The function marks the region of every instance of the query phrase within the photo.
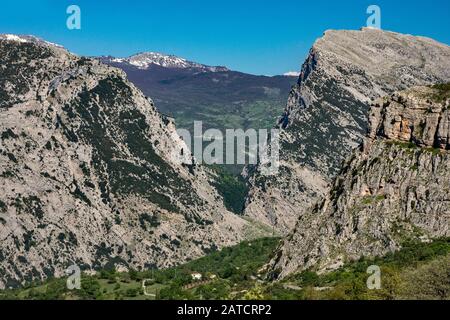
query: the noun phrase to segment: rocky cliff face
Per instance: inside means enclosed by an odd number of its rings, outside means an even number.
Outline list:
[[[327,196],[312,209],[300,217],[293,232],[284,242],[271,263],[271,276],[275,278],[283,277],[291,273],[311,268],[324,272],[338,267],[348,260],[354,260],[364,256],[380,256],[400,248],[405,241],[429,241],[436,237],[450,237],[450,84],[431,87],[419,87],[397,93],[375,101],[370,109],[368,138],[361,149],[354,152],[340,172]]]
[[[426,38],[368,29],[358,31],[327,31],[324,36],[315,43],[304,65],[297,85],[292,89],[286,110],[278,125],[283,129],[281,136],[280,173],[275,177],[266,177],[261,175],[258,168],[254,169],[248,178],[251,188],[244,214],[276,227],[283,232],[291,230],[299,216],[325,194],[344,160],[361,141],[367,130],[367,116],[371,100],[415,85],[438,83],[450,80],[450,47]]]
[[[60,47],[29,37],[0,36],[0,43],[0,187],[0,287],[17,285],[21,282],[51,276],[60,276],[68,266],[75,263],[86,270],[114,266],[118,268],[165,267],[197,257],[215,248],[236,243],[252,230],[248,223],[227,211],[204,170],[195,165],[181,166],[174,156],[190,157],[187,153],[181,154],[181,149],[188,150],[176,133],[173,123],[159,114],[151,101],[127,81],[123,72],[94,60],[76,57]]]

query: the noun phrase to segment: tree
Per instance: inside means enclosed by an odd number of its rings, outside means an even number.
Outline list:
[[[258,284],[254,284],[256,285],[244,295],[244,299],[247,300],[264,300],[265,298],[262,287]]]

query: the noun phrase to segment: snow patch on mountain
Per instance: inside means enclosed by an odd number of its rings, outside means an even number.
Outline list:
[[[298,77],[300,76],[300,72],[292,71],[290,71],[283,74],[285,76]]]
[[[145,70],[149,68],[153,65],[155,65],[167,68],[190,69],[198,69],[203,72],[225,72],[230,70],[226,67],[218,66],[210,66],[194,62],[172,55],[167,55],[155,52],[145,52],[135,55],[131,56],[127,58],[121,58],[107,57],[111,62],[118,63],[126,63],[141,69]]]
[[[34,36],[28,35],[24,35],[4,34],[0,34],[0,40],[12,41],[20,43],[37,43],[49,45],[60,48],[63,48],[63,46],[50,42],[46,41]]]
[[[14,41],[24,43],[24,42],[28,42],[27,40],[15,35],[11,34],[7,34],[5,35],[4,35],[0,38],[10,41]]]

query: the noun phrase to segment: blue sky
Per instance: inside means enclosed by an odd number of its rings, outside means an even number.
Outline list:
[[[15,0],[2,3],[0,14],[0,33],[32,34],[63,45],[71,51],[81,55],[102,55],[125,56],[144,51],[154,51],[177,55],[192,60],[211,65],[225,65],[233,69],[250,73],[272,75],[292,71],[298,71],[311,45],[327,29],[358,29],[367,23],[366,8],[372,4],[380,5],[382,12],[382,29],[430,37],[445,43],[450,44],[450,0],[444,0],[388,0],[384,1],[346,0],[335,1],[327,0],[220,0],[165,0],[129,1],[111,0],[53,0],[29,1]],[[66,8],[73,3],[81,7],[82,14],[82,30],[71,30],[66,29]]]

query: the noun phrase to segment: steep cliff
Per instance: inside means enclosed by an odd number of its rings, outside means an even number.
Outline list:
[[[0,37],[0,198],[0,287],[17,285],[22,282],[52,276],[60,276],[68,266],[75,263],[86,270],[107,267],[126,268],[163,267],[183,262],[223,246],[237,243],[249,232],[253,231],[247,222],[227,211],[204,170],[196,165],[180,165],[177,156],[191,160],[184,143],[176,133],[173,122],[159,114],[150,100],[128,82],[123,71],[104,65],[97,61],[74,56],[62,48],[35,38],[6,35]]]
[[[282,244],[271,264],[271,276],[275,278],[283,277],[291,273],[311,268],[323,272],[337,268],[349,260],[355,260],[363,256],[382,256],[389,252],[397,250],[407,241],[430,241],[434,238],[450,236],[450,84],[430,87],[417,87],[374,101],[369,114],[369,134],[363,146],[350,157],[336,179],[331,190],[324,199],[299,218],[294,231]]]
[[[359,31],[328,31],[314,45],[304,65],[297,85],[292,89],[286,110],[279,123],[281,130],[280,173],[272,177],[267,177],[260,174],[258,167],[249,169],[248,179],[251,187],[245,210],[245,214],[267,224],[276,226],[283,233],[291,230],[299,216],[325,194],[346,157],[360,144],[367,129],[367,116],[371,100],[416,85],[432,84],[450,80],[450,47],[430,39],[371,29],[363,29]]]

